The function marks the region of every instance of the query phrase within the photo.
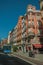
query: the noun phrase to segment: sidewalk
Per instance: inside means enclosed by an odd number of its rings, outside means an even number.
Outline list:
[[[29,57],[29,54],[28,53],[24,53],[21,51],[17,52],[13,52],[13,56],[14,55],[19,58],[24,59],[29,62],[29,61],[36,64],[37,65],[43,65],[43,54],[39,54],[35,55],[35,58]]]
[[[35,58],[34,59],[38,60],[43,62],[43,54],[35,54]],[[29,53],[24,53],[21,51],[19,52],[17,52],[17,54],[27,57],[29,57]]]

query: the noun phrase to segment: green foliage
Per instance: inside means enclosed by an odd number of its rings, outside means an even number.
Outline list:
[[[16,52],[17,52],[18,48],[17,46],[13,46],[13,51]]]

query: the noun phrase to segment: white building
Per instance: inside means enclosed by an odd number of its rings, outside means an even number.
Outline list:
[[[11,31],[9,31],[8,38],[8,45],[10,42],[10,35]]]

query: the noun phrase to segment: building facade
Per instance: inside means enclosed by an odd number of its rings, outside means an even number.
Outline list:
[[[22,47],[24,49],[22,50],[28,51],[30,48],[32,51],[35,50],[42,51],[43,49],[43,0],[40,0],[40,10],[36,10],[36,7],[31,5],[28,5],[27,8],[26,14],[24,16],[20,16],[18,20],[18,22],[16,26],[11,32],[11,41],[9,42],[13,42],[13,44],[17,45]],[[15,44],[15,43],[16,43],[17,44]]]
[[[12,31],[9,31],[8,36],[8,44],[10,44],[11,32]]]
[[[6,38],[4,39],[2,39],[1,42],[2,48],[3,46],[8,44],[8,39]]]

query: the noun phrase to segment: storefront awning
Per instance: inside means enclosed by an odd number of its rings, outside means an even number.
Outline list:
[[[43,44],[34,44],[32,45],[36,48],[43,48]]]

